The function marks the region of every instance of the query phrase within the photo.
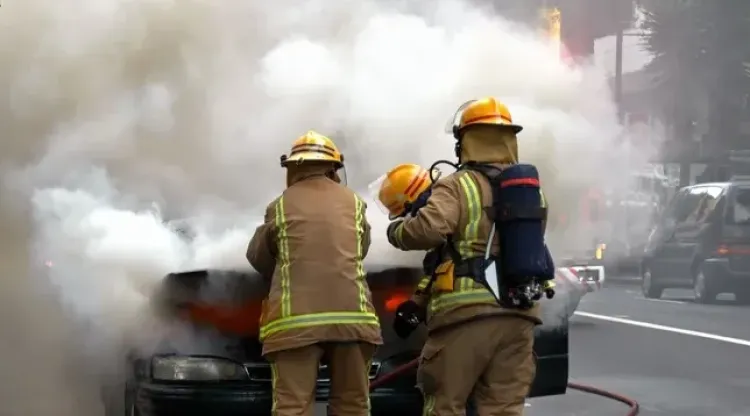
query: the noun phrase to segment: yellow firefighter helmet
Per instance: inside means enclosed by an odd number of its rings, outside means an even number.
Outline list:
[[[370,185],[370,190],[379,207],[383,212],[388,214],[391,219],[399,217],[405,214],[407,205],[416,201],[419,196],[430,188],[432,184],[432,179],[429,171],[417,164],[400,164],[392,169],[387,173]]]
[[[458,140],[462,131],[467,127],[477,125],[488,125],[505,126],[512,129],[516,133],[521,131],[523,127],[514,123],[510,112],[505,104],[493,97],[487,97],[469,101],[460,106],[453,118],[451,124],[451,131]]]
[[[317,162],[332,162],[338,168],[343,168],[344,158],[333,141],[329,138],[311,130],[293,142],[289,155],[281,155],[281,166],[284,167],[292,163]]]

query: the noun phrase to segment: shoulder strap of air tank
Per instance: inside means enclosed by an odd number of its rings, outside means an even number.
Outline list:
[[[468,162],[461,165],[459,170],[472,170],[480,173],[486,177],[493,183],[499,176],[502,173],[503,169],[499,167],[488,164],[481,163],[475,162]]]
[[[460,170],[472,170],[478,172],[484,176],[490,181],[491,187],[493,205],[488,207],[483,208],[484,212],[488,215],[491,220],[495,221],[495,209],[494,205],[496,200],[497,195],[495,194],[497,187],[497,181],[503,171],[503,168],[484,163],[472,162],[468,162],[460,166]]]

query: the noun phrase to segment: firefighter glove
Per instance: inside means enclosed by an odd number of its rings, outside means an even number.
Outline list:
[[[393,329],[398,336],[403,339],[408,338],[411,334],[424,320],[424,310],[416,302],[409,300],[399,305],[394,316]]]

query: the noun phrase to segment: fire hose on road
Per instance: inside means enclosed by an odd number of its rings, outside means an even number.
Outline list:
[[[591,386],[575,383],[568,383],[568,388],[586,393],[595,395],[619,402],[628,406],[629,410],[626,416],[635,416],[639,414],[639,406],[638,402],[630,398],[611,392]],[[402,375],[418,367],[418,359],[415,359],[400,366],[389,372],[377,377],[370,385],[370,390],[373,390]]]

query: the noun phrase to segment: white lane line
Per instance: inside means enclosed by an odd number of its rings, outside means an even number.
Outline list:
[[[581,311],[577,311],[573,314],[580,316],[600,320],[651,329],[680,334],[723,342],[736,345],[750,347],[750,340],[741,339],[723,336],[697,331],[690,330],[638,321],[611,316],[595,314]]]
[[[659,299],[639,298],[636,299],[653,302],[669,303],[676,304],[686,304],[686,302],[682,301],[671,300]]]

